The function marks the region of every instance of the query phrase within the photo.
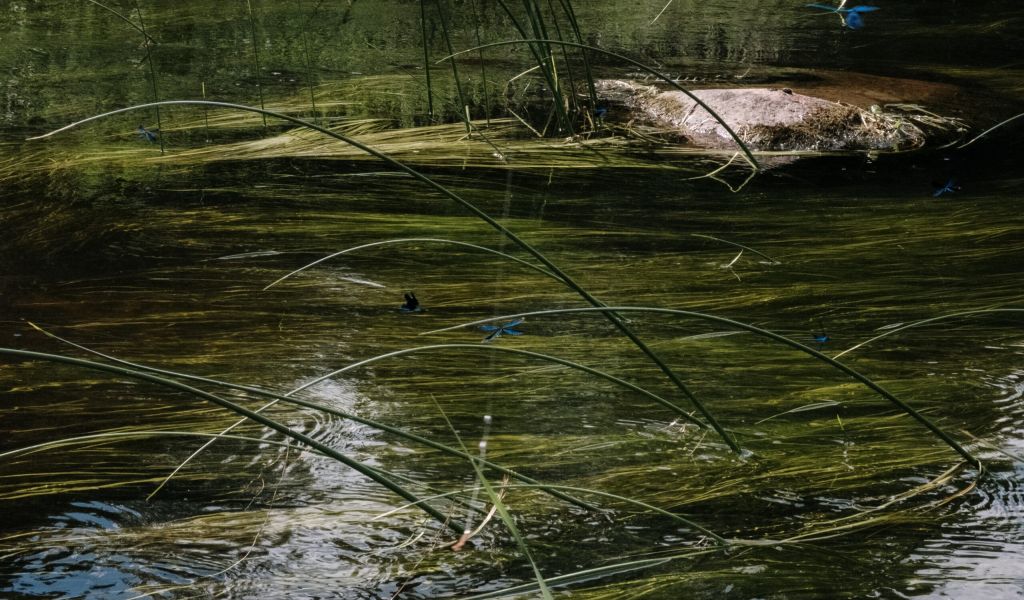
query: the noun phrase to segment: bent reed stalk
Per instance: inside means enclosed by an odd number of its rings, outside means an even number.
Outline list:
[[[116,115],[162,105],[177,105],[210,106],[252,112],[281,119],[313,130],[346,143],[383,161],[400,171],[404,172],[455,202],[485,222],[519,247],[530,254],[553,273],[562,279],[564,283],[595,308],[607,306],[591,294],[538,250],[472,203],[418,171],[373,148],[354,139],[293,116],[260,108],[224,102],[188,100],[168,100],[155,103],[141,104],[106,112],[74,122],[45,134],[26,138],[32,140],[44,139],[84,124]],[[733,452],[742,453],[739,445],[668,364],[632,331],[628,324],[613,311],[604,311],[605,317],[657,366],[668,378],[691,402]]]
[[[369,243],[345,249],[325,256],[285,275],[265,286],[261,291],[266,291],[297,274],[333,258],[363,249],[393,244],[416,243],[435,243],[459,246],[493,254],[520,264],[554,279],[560,283],[565,283],[563,279],[551,272],[536,266],[519,258],[494,249],[462,241],[439,238],[400,238]]]
[[[457,458],[472,458],[454,448],[400,428],[344,411],[331,406],[276,393],[261,388],[163,369],[116,358],[71,342],[37,327],[43,334],[92,354],[133,369],[199,383],[204,383],[244,392],[273,400],[253,412],[258,413],[279,402],[307,408],[361,424],[383,432],[389,433],[409,441],[421,444]],[[545,484],[509,468],[487,461],[482,461],[485,465],[503,474],[525,483],[537,485],[552,496],[589,511],[598,510],[595,506],[568,495],[546,490]],[[287,394],[296,394],[327,378],[319,377],[292,390]],[[210,444],[206,444],[187,459],[188,461]],[[225,430],[234,429],[238,422]]]
[[[536,316],[546,316],[564,314],[601,312],[603,311],[656,313],[690,317],[735,327],[781,343],[803,352],[840,370],[871,389],[915,419],[943,441],[979,471],[979,476],[983,476],[985,472],[983,464],[955,440],[923,415],[872,380],[846,365],[806,345],[787,337],[753,325],[719,316],[691,311],[653,307],[620,306],[616,307],[606,307],[555,309],[507,314],[425,332],[419,335],[428,335],[498,321]]]
[[[742,151],[755,171],[761,171],[761,166],[749,148],[728,124],[714,110],[698,97],[668,77],[638,61],[632,59],[623,55],[585,44],[559,40],[541,39],[524,39],[495,42],[457,52],[441,59],[437,62],[451,60],[463,54],[480,51],[488,48],[526,43],[534,43],[538,42],[575,47],[600,53],[616,59],[621,60],[654,76],[686,95],[707,112],[726,130],[729,135]]]
[[[65,364],[109,373],[155,384],[187,393],[206,400],[245,417],[307,446],[315,449],[325,455],[349,467],[410,502],[417,502],[420,498],[392,480],[376,469],[363,464],[312,438],[289,427],[233,402],[189,385],[150,373],[107,364],[59,355],[7,348],[0,348],[0,354],[19,358]],[[451,522],[451,518],[430,505],[417,505],[440,524],[458,533],[462,533],[462,527]]]

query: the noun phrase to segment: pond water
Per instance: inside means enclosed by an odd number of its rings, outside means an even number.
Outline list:
[[[447,344],[362,365],[294,393],[335,413],[279,402],[266,416],[394,480],[429,501],[443,524],[365,475],[256,423],[243,424],[165,478],[237,415],[183,388],[21,355],[0,361],[0,596],[14,598],[465,598],[536,583],[535,568],[559,594],[585,598],[1017,598],[1024,594],[1024,321],[1021,317],[1022,222],[1019,125],[1010,124],[966,148],[804,157],[752,174],[738,159],[713,177],[701,177],[731,157],[655,144],[534,138],[501,108],[543,84],[524,75],[505,93],[506,82],[533,66],[525,49],[505,47],[460,64],[477,132],[466,137],[451,71],[434,64],[434,116],[428,114],[419,2],[237,2],[216,15],[205,2],[77,3],[13,0],[0,7],[3,114],[0,118],[0,346],[110,363],[117,359],[174,372],[164,375],[255,410],[268,401],[255,392],[181,379],[185,373],[286,394],[338,368],[391,352]],[[1012,2],[883,2],[856,31],[802,3],[646,0],[634,3],[582,2],[575,9],[585,41],[653,65],[689,85],[746,82],[875,94],[866,84],[918,91],[927,108],[967,120],[971,136],[1019,112],[1024,76],[1015,58],[1024,30],[1024,10]],[[137,128],[157,129],[152,110],[115,116],[45,140],[23,141],[77,119],[154,99],[207,98],[268,107],[334,127],[400,158],[498,220],[608,306],[650,307],[715,315],[775,332],[848,365],[917,410],[985,464],[985,477],[942,440],[877,392],[816,357],[732,325],[683,314],[621,312],[627,326],[673,369],[743,450],[731,451],[691,402],[632,342],[597,312],[530,315],[515,330],[486,343],[478,326],[435,330],[491,317],[589,305],[562,282],[503,256],[439,239],[483,246],[537,264],[530,255],[440,191],[342,145],[254,115],[181,107],[160,110],[160,145],[138,137]],[[517,36],[498,3],[482,0],[424,5],[432,58],[447,55],[440,15],[446,15],[455,49]],[[589,508],[556,499],[483,465],[484,487],[472,462],[342,415],[338,410],[460,448],[548,484],[571,486]],[[684,408],[687,415],[603,377],[512,349],[548,355],[613,375]],[[457,552],[457,531],[485,519],[497,493],[516,531],[498,514]],[[334,251],[403,238],[338,256],[265,289],[278,278]],[[608,57],[593,65],[602,76],[637,77],[633,69]],[[722,549],[713,536],[653,508],[684,517],[730,542]],[[425,310],[401,312],[405,292],[414,292]],[[955,313],[971,313],[906,329],[900,326]],[[957,190],[933,195],[951,180]]]

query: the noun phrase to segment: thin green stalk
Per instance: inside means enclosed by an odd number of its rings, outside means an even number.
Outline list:
[[[522,39],[490,43],[480,47],[463,50],[443,58],[438,61],[451,60],[462,54],[488,48],[509,45],[537,42],[541,42],[564,45],[581,48],[606,55],[628,63],[660,79],[686,95],[705,110],[722,126],[741,149],[755,170],[761,170],[760,165],[749,148],[723,119],[710,107],[691,92],[682,87],[670,78],[639,62],[623,55],[585,44],[555,40]]]
[[[144,29],[137,25],[126,16],[119,12],[95,0],[86,0],[86,1],[99,7],[109,12],[125,22],[144,36],[147,43],[156,43],[156,41],[147,34]]]
[[[781,264],[781,262],[761,252],[748,246],[720,238],[714,236],[701,234],[690,234],[693,236],[720,242],[749,251],[762,257],[776,265]]]
[[[426,10],[425,5],[427,0],[420,0],[420,9],[421,37],[424,60],[424,68],[427,90],[428,114],[428,119],[431,124],[434,122],[433,97],[433,91],[431,81],[429,50],[426,21]]]
[[[727,546],[733,543],[742,544],[743,540],[729,540],[680,515],[660,508],[637,499],[595,489],[564,485],[550,484],[544,484],[548,488],[574,492],[584,495],[594,495],[620,501],[667,517],[685,526],[696,530],[712,539],[719,545]],[[421,502],[434,500],[462,494],[472,491],[473,488],[465,488],[421,499]],[[512,489],[534,489],[540,487],[536,485],[516,484],[510,484],[505,487]],[[411,503],[395,509],[385,515],[412,507]]]
[[[81,444],[89,444],[108,439],[145,439],[155,437],[194,437],[235,440],[292,448],[288,442],[230,434],[186,431],[156,430],[137,430],[135,431],[121,431],[82,435],[53,440],[11,450],[0,452],[0,460],[35,454],[56,448]]]
[[[468,113],[469,105],[465,97],[459,75],[456,61],[450,61],[454,81],[461,108],[458,112],[463,117],[467,133],[471,133],[471,127]],[[448,30],[447,17],[441,4],[441,0],[435,0],[435,3],[441,25],[442,36],[450,55],[453,51],[453,48]]]
[[[656,313],[690,317],[727,325],[753,333],[777,341],[814,357],[845,373],[874,391],[898,407],[932,432],[972,465],[984,472],[983,464],[951,437],[916,410],[867,377],[848,366],[818,351],[792,339],[756,326],[723,317],[691,311],[652,307],[632,307],[628,306],[614,307],[607,307],[556,309],[509,314],[488,318],[422,333],[426,335],[498,321],[536,316],[546,316],[564,314],[600,312],[633,312]]]
[[[160,101],[157,85],[157,77],[153,60],[151,48],[150,37],[146,32],[142,13],[137,0],[134,1],[136,13],[138,14],[140,26],[139,28],[145,38],[144,43],[146,51],[146,60],[149,66],[153,96],[153,101],[156,102]],[[159,105],[155,108],[158,135],[157,136],[160,146],[161,154],[165,153],[164,134],[162,127]]]
[[[584,69],[590,103],[591,110],[598,108],[598,101],[589,57],[588,50],[582,49],[581,53]],[[559,0],[567,17],[577,42],[581,44],[584,43],[582,33],[572,5],[571,0]]]
[[[572,107],[571,116],[575,116],[579,114],[579,103],[575,91],[577,87],[570,60],[568,47],[564,46],[560,46],[568,80],[567,88],[571,91],[565,98],[565,102]],[[559,40],[563,39],[562,29],[560,25],[551,0],[547,0],[549,11],[552,16],[551,21],[555,34]],[[541,32],[541,37],[548,37],[545,33]]]
[[[575,133],[572,123],[561,102],[561,94],[558,87],[557,78],[545,58],[543,41],[536,43],[536,39],[526,44],[534,57],[535,62],[542,73],[554,97],[554,109],[559,119],[570,135]],[[524,41],[536,36],[531,36],[521,24],[504,0],[497,0]],[[488,46],[479,46],[479,52]]]
[[[245,392],[274,400],[254,411],[258,413],[279,402],[301,406],[365,425],[410,441],[422,444],[452,456],[463,458],[468,457],[455,449],[427,438],[377,421],[356,415],[322,404],[275,393],[259,388],[183,373],[162,369],[128,361],[107,355],[62,338],[44,330],[33,324],[32,326],[45,335],[89,353],[131,368],[194,382],[205,383]],[[486,462],[487,466],[522,482],[540,485],[543,490],[545,486],[538,481],[515,471],[494,463]],[[556,491],[546,492],[557,498],[588,510],[597,510],[594,506]],[[323,378],[318,378],[291,390],[288,394],[294,395],[320,382]]]
[[[1020,113],[1001,122],[987,129],[967,142],[959,146],[958,149],[964,148],[984,137],[993,131],[1018,119],[1024,117],[1024,113]]]
[[[558,364],[588,373],[640,394],[673,411],[686,420],[702,428],[707,427],[681,408],[660,396],[612,375],[572,361],[541,353],[495,345],[479,344],[449,343],[407,348],[386,353],[355,362],[318,377],[303,385],[302,389],[347,372],[386,359],[427,351],[457,349],[466,349],[505,352],[538,359]]]
[[[485,475],[476,457],[471,457],[469,461],[475,473],[477,480],[485,490],[493,506],[497,511],[502,521],[512,536],[520,550],[527,559],[531,566],[542,598],[546,600],[554,600],[552,595],[525,539],[520,533],[518,527],[515,522],[502,499],[501,495],[494,491],[493,487]],[[435,405],[465,454],[470,454],[454,426],[441,406],[432,396]]]
[[[258,46],[255,17],[251,4],[251,0],[246,0],[246,4],[250,27],[255,69],[256,83],[258,91],[261,109],[265,110],[265,105],[262,81],[261,69]],[[268,127],[267,120],[267,114],[262,114],[264,130],[266,131]]]
[[[364,475],[389,490],[410,502],[419,501],[417,496],[378,471],[337,451],[310,437],[238,404],[202,390],[150,373],[129,369],[122,367],[59,355],[7,348],[0,348],[0,354],[19,358],[66,364],[149,382],[168,388],[188,393],[211,402],[276,431],[292,439],[308,446]],[[428,505],[420,505],[421,509],[443,525],[458,533],[462,531],[462,527],[451,523],[447,515]]]
[[[490,119],[491,105],[485,61],[482,49],[479,53],[482,92],[484,99],[484,117],[488,126],[490,126]],[[483,43],[480,30],[482,20],[479,11],[478,0],[472,0],[472,8],[474,19],[474,31],[478,46]]]
[[[538,250],[469,201],[414,169],[375,149],[356,140],[307,121],[285,114],[258,108],[223,102],[184,100],[172,100],[156,103],[162,105],[183,105],[212,106],[259,113],[272,116],[319,132],[344,142],[385,162],[396,169],[406,173],[440,193],[482,220],[532,256],[565,282],[564,283],[594,307],[605,307],[603,303],[588,292]],[[652,361],[693,404],[723,440],[734,452],[739,453],[740,449],[736,442],[671,368],[633,332],[626,322],[611,311],[605,311],[606,318]],[[30,140],[43,139],[84,124],[111,116],[137,110],[144,110],[152,105],[142,104],[111,111],[80,120],[42,135],[28,138]]]
[[[500,251],[470,243],[453,240],[434,238],[402,238],[369,243],[349,248],[330,254],[303,266],[281,277],[264,287],[263,292],[297,274],[324,262],[339,256],[360,250],[385,245],[405,243],[435,243],[455,245],[493,254],[511,260],[554,279],[561,283],[565,283],[561,278],[548,271],[516,257]]]
[[[1004,308],[996,308],[994,309],[982,309],[953,313],[914,322],[900,327],[896,327],[881,334],[859,343],[833,356],[832,359],[837,359],[842,356],[880,339],[887,337],[896,333],[928,324],[944,320],[962,317],[982,314],[1003,313],[1024,313],[1024,309]]]
[[[319,114],[317,110],[313,82],[313,69],[308,40],[308,31],[311,19],[307,19],[301,30],[301,34],[303,45],[307,74],[307,82],[309,90],[311,103],[311,108],[315,123],[320,124]],[[302,0],[298,0],[298,11],[300,15],[304,13],[303,8]]]
[[[682,556],[635,560],[588,569],[548,578],[546,583],[551,587],[561,587],[590,581],[663,565]],[[487,600],[497,598],[521,597],[525,594],[537,591],[537,585],[531,583],[464,597],[465,600]],[[712,551],[695,551],[686,555],[690,557],[708,553]]]

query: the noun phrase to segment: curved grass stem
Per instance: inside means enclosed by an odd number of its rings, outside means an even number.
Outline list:
[[[213,403],[271,429],[307,446],[315,449],[325,455],[349,467],[410,502],[418,501],[418,497],[377,470],[351,458],[308,436],[292,429],[285,425],[231,401],[194,387],[150,373],[118,366],[64,356],[9,348],[0,348],[0,354],[19,358],[65,364],[127,377],[156,384],[160,386],[185,392]],[[428,504],[419,507],[440,523],[458,533],[462,532],[462,527],[452,523],[446,515]]]
[[[571,46],[603,54],[628,63],[652,75],[665,82],[675,89],[685,94],[714,118],[726,131],[743,152],[755,171],[761,170],[760,165],[749,148],[728,124],[714,110],[698,97],[668,77],[638,61],[632,59],[623,55],[585,44],[560,40],[542,39],[524,39],[495,42],[457,52],[437,61],[451,60],[465,53],[474,52],[489,48],[508,45],[539,43]]]
[[[200,383],[204,383],[244,392],[273,400],[253,412],[259,413],[279,402],[291,404],[319,411],[364,425],[434,449],[454,457],[463,458],[469,457],[458,450],[449,446],[390,425],[343,411],[333,407],[293,397],[293,395],[323,381],[323,377],[308,382],[283,395],[259,388],[183,373],[162,369],[123,360],[98,352],[62,338],[33,325],[38,330],[48,336],[92,354],[133,369]],[[513,470],[491,462],[483,461],[484,465],[525,483],[543,485],[538,481]],[[588,510],[597,510],[594,506],[567,495],[551,490],[551,496]],[[209,446],[208,442],[175,469],[175,473],[190,460]],[[222,436],[241,423],[237,422],[221,432]]]
[[[369,243],[349,248],[330,254],[303,266],[281,277],[264,287],[261,291],[265,291],[289,278],[312,267],[339,256],[360,250],[375,247],[394,244],[415,243],[434,243],[454,245],[489,253],[514,261],[554,279],[561,283],[565,283],[562,279],[553,273],[509,254],[490,248],[466,242],[439,238],[400,238]]]
[[[566,314],[600,312],[604,311],[620,313],[629,312],[658,313],[695,318],[735,327],[781,343],[807,354],[845,373],[874,391],[898,407],[925,427],[942,440],[961,456],[980,471],[985,471],[982,463],[950,436],[919,412],[867,377],[848,366],[806,345],[784,336],[756,326],[726,318],[698,312],[654,307],[607,306],[605,307],[558,309],[526,312],[502,315],[422,333],[426,335],[492,322],[520,318]]]
[[[451,200],[482,220],[536,259],[591,305],[598,308],[607,306],[591,294],[538,250],[472,203],[418,171],[359,141],[296,117],[260,108],[223,102],[188,100],[168,100],[155,103],[142,104],[110,111],[80,120],[45,134],[28,138],[30,140],[46,138],[90,122],[116,115],[160,105],[179,105],[210,106],[252,112],[281,119],[316,131],[346,143],[367,153],[422,182]],[[700,400],[693,394],[682,380],[668,364],[633,332],[626,322],[612,311],[602,311],[609,321],[649,358],[690,401],[727,445],[736,453],[741,452],[738,444]]]

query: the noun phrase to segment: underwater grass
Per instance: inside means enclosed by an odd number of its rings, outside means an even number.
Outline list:
[[[604,307],[555,309],[508,314],[466,323],[426,332],[420,335],[427,335],[497,321],[537,316],[608,311],[658,313],[696,318],[726,325],[757,334],[805,353],[847,374],[874,391],[909,415],[942,440],[968,462],[979,470],[979,475],[984,475],[984,468],[981,462],[944,431],[921,413],[854,369],[829,357],[821,352],[797,341],[756,326],[723,317],[691,311],[653,307]]]
[[[419,501],[417,496],[379,471],[349,457],[304,434],[294,430],[283,424],[233,402],[191,386],[146,372],[134,370],[123,367],[58,355],[6,348],[0,348],[0,354],[20,358],[65,364],[129,377],[185,392],[204,399],[247,418],[314,449],[360,473],[405,499],[414,502]],[[450,523],[446,515],[429,505],[419,505],[421,509],[441,524],[461,532],[460,528]]]
[[[185,100],[172,100],[153,104],[166,105],[183,105],[214,106],[268,115],[309,128],[356,147],[417,179],[460,205],[495,229],[510,241],[531,255],[591,305],[599,307],[604,305],[571,278],[538,250],[483,211],[459,195],[419,172],[381,152],[356,140],[292,116],[247,106],[220,102]],[[604,311],[605,317],[657,366],[696,408],[710,425],[733,451],[739,453],[740,449],[736,442],[706,407],[690,390],[680,377],[648,346],[636,335],[624,320],[611,311]],[[84,124],[115,115],[147,108],[152,104],[143,104],[107,112],[83,119],[43,135],[28,139],[43,139]]]
[[[337,374],[363,365],[369,361],[364,361],[309,381],[285,394],[278,394],[256,387],[237,384],[215,379],[162,369],[123,360],[103,354],[57,336],[33,325],[38,330],[48,336],[87,352],[130,368],[149,373],[185,380],[210,384],[248,393],[273,400],[253,412],[258,414],[278,402],[282,402],[315,410],[365,425],[377,430],[393,434],[403,439],[418,443],[458,458],[470,458],[470,456],[448,446],[406,430],[322,404],[293,397],[297,393],[324,381]],[[528,484],[538,485],[542,489],[547,488],[543,484],[516,471],[484,460],[482,464],[503,474]],[[556,491],[547,491],[553,496],[587,510],[595,510],[594,506]],[[151,493],[150,498],[188,462],[209,446],[216,438],[193,453],[183,462]],[[240,423],[236,422],[219,435],[224,435]],[[594,370],[597,375],[613,379],[612,377]],[[627,387],[635,387],[625,382],[621,382]],[[544,356],[534,353],[525,353],[537,356]],[[638,392],[647,393],[640,389],[636,388]],[[474,348],[486,348],[481,345]],[[515,353],[515,350],[503,349]]]
[[[600,53],[613,58],[624,61],[636,67],[668,84],[674,89],[685,94],[717,121],[729,135],[744,154],[755,171],[760,170],[761,166],[750,149],[725,121],[711,108],[699,98],[670,78],[638,61],[632,59],[623,55],[585,44],[566,41],[545,39],[525,39],[523,40],[513,40],[489,43],[481,47],[467,49],[441,59],[441,61],[450,60],[469,52],[475,52],[488,48],[534,42],[569,46]]]

